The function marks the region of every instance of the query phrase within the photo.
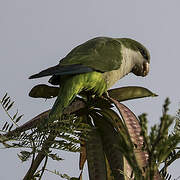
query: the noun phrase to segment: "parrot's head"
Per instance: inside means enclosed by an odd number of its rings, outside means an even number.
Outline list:
[[[143,45],[136,41],[132,39],[125,38],[121,39],[121,40],[126,47],[136,52],[134,58],[134,63],[135,61],[134,65],[135,64],[131,72],[138,76],[143,76],[143,77],[147,75],[149,72],[150,56],[149,52]]]

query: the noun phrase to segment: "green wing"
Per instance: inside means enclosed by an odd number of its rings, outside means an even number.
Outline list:
[[[121,44],[116,39],[105,37],[99,37],[92,39],[80,45],[75,48],[64,58],[60,61],[59,65],[61,66],[65,65],[65,66],[77,64],[81,64],[81,65],[89,67],[93,69],[101,72],[105,72],[118,69],[120,66],[122,62],[121,48]]]
[[[66,57],[62,59],[58,65],[51,67],[29,77],[29,79],[30,79],[53,75],[54,76],[50,79],[52,84],[57,84],[54,82],[59,82],[59,77],[57,76],[66,75],[71,75],[85,73],[95,71],[105,72],[114,70],[119,69],[122,62],[121,47],[121,43],[117,40],[112,38],[104,37],[98,37],[85,42],[85,43],[78,46],[71,51]]]

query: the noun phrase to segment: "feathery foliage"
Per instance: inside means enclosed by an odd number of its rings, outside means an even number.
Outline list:
[[[49,111],[44,112],[34,118],[22,126],[17,125],[22,117],[17,110],[13,116],[10,112],[14,103],[7,94],[0,100],[1,105],[11,122],[5,122],[2,129],[2,133],[0,136],[0,141],[5,148],[27,148],[21,151],[18,155],[22,162],[31,160],[31,166],[24,179],[41,179],[45,171],[49,172],[66,179],[82,179],[82,172],[78,178],[72,178],[65,174],[63,174],[56,170],[52,171],[46,168],[47,162],[50,159],[62,162],[63,158],[58,155],[57,150],[63,150],[73,152],[80,152],[80,169],[83,170],[84,164],[87,159],[88,162],[90,180],[100,179],[117,180],[125,180],[134,179],[138,180],[163,179],[172,179],[172,177],[168,172],[168,167],[176,160],[180,158],[180,151],[178,145],[180,141],[180,112],[179,110],[176,117],[171,117],[168,113],[169,99],[166,100],[163,106],[163,111],[159,125],[154,125],[148,133],[148,125],[147,114],[144,113],[137,118],[129,109],[118,101],[133,99],[151,96],[155,97],[156,95],[147,89],[139,87],[127,87],[110,90],[109,93],[112,97],[87,97],[81,96],[77,99],[65,110],[61,121],[56,121],[52,123],[43,123],[47,120]],[[175,120],[174,132],[169,132],[170,127]],[[37,169],[44,158],[45,160],[43,167],[39,170]],[[114,103],[121,116],[112,108]],[[55,97],[53,90],[58,91],[54,87],[51,91]],[[46,92],[43,88],[42,92]],[[37,97],[41,97],[40,93]],[[47,94],[50,98],[51,94]],[[47,95],[43,94],[45,98]],[[40,86],[44,88],[45,86]]]

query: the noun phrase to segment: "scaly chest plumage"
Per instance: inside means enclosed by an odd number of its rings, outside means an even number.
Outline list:
[[[119,69],[111,71],[110,71],[103,73],[103,79],[104,77],[106,84],[107,82],[107,87],[108,89],[112,87],[115,83],[123,77],[128,74],[132,71],[132,69],[139,58],[141,58],[140,54],[139,54],[135,51],[125,47],[122,44],[122,51],[121,49],[122,55],[122,63]]]

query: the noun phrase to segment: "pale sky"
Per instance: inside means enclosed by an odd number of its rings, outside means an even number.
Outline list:
[[[129,101],[126,105],[137,115],[146,111],[149,115],[149,125],[159,122],[163,102],[166,97],[170,97],[171,102],[170,111],[173,116],[179,107],[180,98],[179,97],[180,88],[179,83],[179,70],[180,66],[179,57],[180,48],[179,44],[180,38],[180,0],[174,0],[110,0],[51,0],[0,0],[0,81],[1,85],[0,92],[0,98],[7,92],[15,101],[20,113],[25,114],[21,122],[25,122],[41,112],[50,109],[55,99],[46,101],[39,99],[35,99],[28,97],[28,93],[33,86],[39,83],[47,83],[48,78],[44,78],[36,80],[28,80],[30,75],[48,67],[54,65],[74,47],[87,40],[97,36],[122,37],[126,37],[135,39],[143,44],[149,49],[151,56],[151,67],[149,75],[145,78],[129,75],[118,82],[115,87],[131,85],[143,86],[160,95],[156,98],[151,98]],[[17,156],[18,150],[8,149],[0,151],[1,168],[0,179],[6,180],[10,179],[17,180],[22,179],[29,166],[29,163],[21,163]],[[55,169],[61,172],[74,176],[78,176],[78,154],[58,152],[60,156],[66,160],[62,163],[55,163],[49,160],[48,167],[51,171]],[[179,168],[180,162],[177,161],[170,171],[174,178],[180,177]],[[47,172],[43,179],[50,180],[62,179]],[[8,119],[0,108],[1,128],[3,122]],[[85,172],[84,179],[87,180],[87,172]]]

